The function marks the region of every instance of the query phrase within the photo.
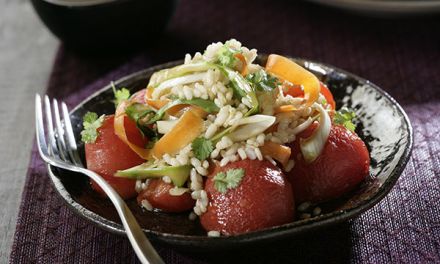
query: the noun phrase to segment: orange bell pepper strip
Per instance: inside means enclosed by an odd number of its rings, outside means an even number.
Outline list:
[[[260,147],[260,149],[263,155],[267,155],[278,161],[284,166],[286,166],[288,162],[291,155],[291,148],[271,141],[265,141],[264,145]]]
[[[181,149],[192,142],[196,138],[199,136],[203,129],[203,120],[201,116],[197,113],[190,109],[183,114],[173,129],[166,134],[158,141],[157,141],[152,150],[152,155],[157,158],[161,158],[165,154],[173,155],[177,153]]]
[[[285,57],[275,54],[271,54],[268,58],[266,65],[266,71],[282,79],[290,82],[294,84],[299,84],[303,86],[304,90],[305,97],[307,100],[307,105],[310,106],[318,99],[320,91],[320,82],[316,76],[302,67],[291,60]]]

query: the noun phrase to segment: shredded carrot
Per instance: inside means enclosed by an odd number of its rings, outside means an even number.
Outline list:
[[[293,84],[302,85],[304,89],[304,96],[307,100],[307,105],[311,105],[318,99],[320,91],[320,83],[316,76],[312,73],[302,67],[291,60],[285,57],[275,54],[271,54],[268,58],[266,65],[266,70],[270,73],[282,79],[290,82]]]
[[[297,110],[297,108],[292,105],[284,105],[274,108],[274,113],[276,114],[280,113],[291,112]]]
[[[147,87],[146,90],[145,95],[145,99],[146,101],[152,98],[152,94],[154,89],[153,87]]]
[[[241,75],[244,76],[247,74],[247,63],[245,57],[240,53],[238,53],[234,55],[235,57],[241,61],[242,65]]]
[[[167,110],[166,113],[172,116],[178,117],[182,115],[184,111],[186,111],[189,106],[188,104],[179,104],[177,105],[176,105]]]
[[[187,110],[181,117],[173,129],[163,136],[154,146],[152,150],[153,157],[160,158],[165,154],[174,155],[181,149],[190,143],[202,132],[203,128],[203,120],[198,113],[192,110]]]
[[[264,145],[260,147],[260,149],[263,155],[267,155],[278,161],[285,166],[286,166],[288,162],[291,155],[291,148],[271,141],[265,141]]]
[[[205,110],[200,107],[195,105],[191,105],[188,110],[191,111],[192,111],[196,114],[202,118],[205,118],[208,114]]]
[[[166,113],[170,115],[175,117],[179,117],[183,115],[183,113],[189,110],[191,110],[195,113],[199,115],[200,117],[205,118],[208,113],[200,107],[199,107],[195,105],[183,104],[178,104],[180,105],[176,105],[167,110]]]
[[[164,106],[169,103],[169,100],[147,100],[147,104],[158,110],[159,109],[163,107]]]
[[[145,96],[145,100],[147,104],[158,110],[170,102],[169,100],[154,100],[150,98],[152,98],[152,94],[154,89],[153,87],[147,87],[146,89]]]

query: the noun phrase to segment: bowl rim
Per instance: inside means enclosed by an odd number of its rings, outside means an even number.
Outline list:
[[[282,238],[305,232],[332,224],[340,223],[355,217],[371,208],[384,198],[391,190],[402,173],[405,168],[407,163],[410,158],[413,146],[413,129],[409,118],[399,103],[385,91],[373,83],[356,75],[328,64],[318,62],[299,58],[289,57],[308,68],[312,64],[325,67],[328,72],[332,71],[344,74],[359,81],[359,85],[366,84],[370,86],[378,92],[392,104],[401,115],[406,126],[406,130],[407,134],[406,138],[407,142],[401,157],[396,164],[390,173],[390,175],[374,195],[363,201],[355,207],[343,210],[338,210],[319,216],[308,219],[296,221],[273,227],[232,236],[211,237],[196,235],[186,235],[167,233],[143,229],[150,239],[160,242],[164,242],[180,246],[185,246],[189,245],[198,246],[208,242],[214,247],[220,249],[225,247],[225,241],[229,241],[233,244],[260,241],[266,241],[272,238]],[[47,165],[48,172],[58,193],[74,212],[98,226],[108,231],[121,235],[126,235],[122,225],[105,218],[84,207],[73,199],[60,180],[55,174],[51,165]],[[146,68],[123,77],[113,82],[116,84],[121,83],[130,79],[141,78],[147,73],[181,64],[184,60],[178,60]],[[82,101],[74,108],[70,111],[70,115],[98,95],[110,89],[111,85],[109,84],[92,94]],[[267,56],[265,54],[261,54],[259,58]]]
[[[70,7],[81,7],[94,6],[116,2],[121,2],[126,1],[128,0],[40,0],[44,2],[45,2],[59,6]]]
[[[408,1],[400,0],[388,1],[366,0],[358,0],[354,1],[350,0],[307,0],[310,2],[327,6],[349,10],[361,12],[381,13],[394,14],[415,14],[432,13],[440,11],[440,0],[433,0],[429,1],[423,0],[414,0]]]

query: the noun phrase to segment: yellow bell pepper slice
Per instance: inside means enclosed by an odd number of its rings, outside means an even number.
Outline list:
[[[290,82],[294,84],[298,84],[303,86],[305,97],[307,101],[306,103],[309,107],[311,105],[318,99],[320,91],[320,83],[317,77],[313,74],[291,60],[285,57],[275,54],[271,54],[268,58],[266,65],[266,71],[282,79]]]

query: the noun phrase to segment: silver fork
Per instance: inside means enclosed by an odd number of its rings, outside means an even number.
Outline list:
[[[42,100],[40,95],[36,94],[35,102],[36,118],[36,128],[37,142],[40,155],[45,162],[56,167],[75,172],[84,174],[95,181],[103,190],[111,200],[116,209],[125,229],[130,242],[141,263],[164,263],[147,238],[130,210],[124,201],[112,187],[99,175],[85,168],[84,167],[79,157],[71,123],[67,107],[65,103],[61,101],[61,108],[64,121],[61,121],[58,101],[54,98],[52,107],[48,96],[44,96],[44,108],[49,146],[46,142]],[[56,131],[54,128],[53,122],[55,123]],[[52,109],[54,114],[52,116]]]

